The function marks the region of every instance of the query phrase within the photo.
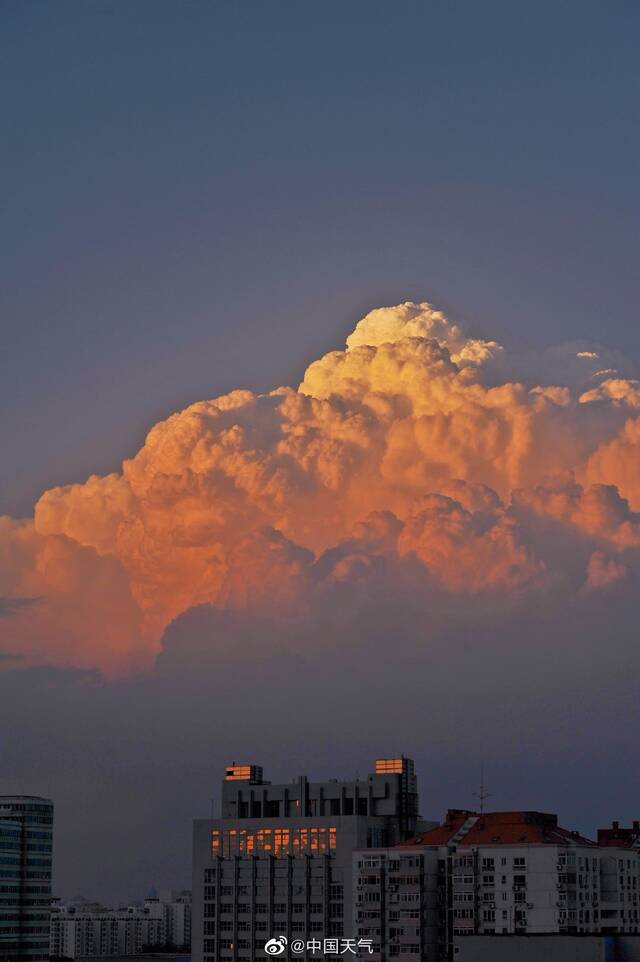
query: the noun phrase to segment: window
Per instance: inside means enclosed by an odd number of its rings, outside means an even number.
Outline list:
[[[312,825],[308,827],[292,828],[237,829],[213,830],[211,836],[212,856],[221,856],[225,858],[231,858],[236,855],[271,854],[280,857],[288,855],[313,854],[321,854],[335,851],[338,830],[334,827],[317,827]]]

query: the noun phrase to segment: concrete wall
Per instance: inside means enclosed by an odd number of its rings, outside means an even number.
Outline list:
[[[513,936],[465,936],[455,940],[455,962],[640,962],[640,936],[571,936],[567,935]]]

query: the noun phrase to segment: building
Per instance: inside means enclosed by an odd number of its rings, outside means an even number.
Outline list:
[[[635,820],[630,828],[621,828],[618,821],[613,821],[611,828],[603,829],[599,829],[597,835],[598,845],[601,847],[610,847],[634,849],[640,849],[640,821]]]
[[[4,962],[42,962],[49,959],[49,940],[54,806],[49,799],[27,796],[0,796],[0,959]]]
[[[445,861],[440,859],[438,849],[417,847],[413,848],[397,846],[391,849],[362,850],[353,855],[353,882],[352,931],[358,941],[364,939],[371,942],[373,960],[394,958],[419,961],[423,959],[434,960],[443,958],[447,943],[445,900]]]
[[[496,935],[469,936],[455,941],[455,962],[540,962],[640,962],[640,936],[623,936],[583,935],[579,936],[550,934],[507,937]]]
[[[123,955],[99,957],[93,956],[80,956],[76,958],[75,962],[191,962],[191,956],[187,954],[172,952],[153,952],[131,955]]]
[[[54,906],[51,919],[50,953],[52,958],[67,958],[71,959],[113,957],[139,954],[145,947],[172,947],[183,951],[189,948],[191,932],[191,893],[187,891],[165,891],[157,897],[145,899],[143,905],[112,909],[93,903],[85,903]]]
[[[222,786],[222,817],[194,822],[192,955],[194,962],[242,962],[265,957],[264,946],[269,938],[284,935],[287,939],[337,937],[350,934],[352,895],[351,855],[354,850],[395,845],[434,823],[419,822],[417,781],[412,760],[403,756],[376,761],[375,771],[363,780],[311,782],[303,775],[284,785],[267,782],[259,765],[229,765]],[[290,958],[288,949],[280,958]],[[291,958],[306,958],[299,952]]]
[[[443,824],[393,848],[358,851],[353,856],[354,893],[353,930],[356,936],[373,938],[374,959],[397,958],[427,962],[453,957],[453,950],[466,936],[613,935],[639,933],[640,862],[637,851],[609,844],[601,846],[576,832],[561,828],[555,815],[531,811],[478,813],[465,810],[450,810]]]
[[[165,943],[176,948],[191,948],[191,937],[192,895],[191,890],[161,890],[158,897],[158,901],[163,907],[165,923]]]

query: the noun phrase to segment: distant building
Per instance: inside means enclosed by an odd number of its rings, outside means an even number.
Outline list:
[[[227,768],[222,787],[222,817],[194,822],[192,955],[194,962],[244,962],[265,957],[264,946],[269,937],[284,935],[289,939],[350,936],[351,904],[351,857],[353,850],[395,845],[428,824],[419,822],[417,781],[412,760],[402,756],[377,760],[374,772],[362,780],[311,782],[303,775],[286,784],[273,785],[263,779],[262,768],[252,765],[232,765]],[[289,959],[289,951],[279,957]],[[307,958],[299,953],[291,958]]]
[[[191,893],[187,891],[166,891],[153,898],[145,899],[143,905],[112,909],[91,903],[54,906],[51,919],[50,953],[52,958],[63,957],[71,959],[113,957],[139,954],[144,947],[174,947],[181,950],[189,947],[191,932]]]
[[[630,828],[621,828],[618,821],[613,821],[611,828],[603,829],[599,829],[597,835],[598,845],[602,847],[609,847],[628,848],[640,850],[640,821],[635,820]]]
[[[0,796],[0,959],[4,962],[45,962],[49,959],[49,943],[54,806],[50,800],[32,796]]]
[[[397,846],[376,851],[368,849],[354,853],[354,935],[373,940],[374,960],[397,957],[408,962],[432,962],[452,957],[454,942],[469,935],[632,934],[640,932],[640,862],[637,852],[611,845],[601,846],[575,832],[560,828],[555,815],[537,812],[494,812],[482,814],[464,810],[449,810],[444,824]]]
[[[160,890],[158,897],[158,901],[163,908],[165,927],[165,944],[178,948],[191,947],[192,890]],[[148,904],[151,899],[147,899]]]

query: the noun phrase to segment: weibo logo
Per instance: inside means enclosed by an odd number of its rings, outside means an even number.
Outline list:
[[[270,938],[266,943],[264,949],[266,953],[272,956],[277,956],[282,955],[285,951],[287,943],[287,938],[284,936]]]

